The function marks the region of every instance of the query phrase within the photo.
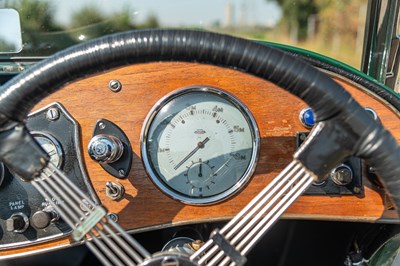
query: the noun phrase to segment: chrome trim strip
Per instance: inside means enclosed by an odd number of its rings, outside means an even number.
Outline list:
[[[35,138],[36,136],[39,137],[43,137],[48,139],[53,143],[56,148],[57,152],[57,154],[60,158],[60,160],[56,166],[59,168],[61,167],[64,161],[64,155],[61,144],[59,142],[56,138],[49,134],[41,131],[30,131],[31,135]]]

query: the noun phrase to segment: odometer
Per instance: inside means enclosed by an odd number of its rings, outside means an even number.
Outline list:
[[[216,88],[198,86],[182,89],[169,94],[158,102],[150,112],[143,127],[141,143],[142,158],[146,169],[154,183],[164,192],[173,198],[188,204],[208,204],[220,201],[232,195],[243,187],[250,178],[255,168],[259,150],[259,134],[255,121],[248,109],[235,96]]]

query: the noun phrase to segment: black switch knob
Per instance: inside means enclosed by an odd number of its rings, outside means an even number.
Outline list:
[[[25,214],[21,213],[16,213],[18,214],[13,214],[10,218],[6,220],[6,229],[8,232],[12,232],[21,233],[25,231],[29,225],[29,220],[27,216]]]
[[[46,210],[42,210],[34,213],[31,218],[31,222],[33,226],[37,229],[43,229],[49,226],[51,222],[57,218],[57,216],[55,212]]]

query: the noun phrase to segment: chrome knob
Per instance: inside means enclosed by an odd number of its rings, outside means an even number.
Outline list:
[[[90,141],[88,147],[88,152],[91,158],[96,161],[100,163],[111,163],[116,161],[122,156],[123,152],[123,144],[120,139],[111,135],[105,135],[101,134],[93,137]]]
[[[348,166],[344,164],[342,164],[333,170],[330,175],[333,182],[338,185],[341,186],[345,186],[351,183],[353,178],[353,173],[352,169]]]
[[[32,216],[30,220],[31,220],[31,224],[37,229],[43,229],[47,227],[51,224],[51,222],[58,220],[59,217],[55,210],[51,208],[46,208],[46,209],[35,212]]]

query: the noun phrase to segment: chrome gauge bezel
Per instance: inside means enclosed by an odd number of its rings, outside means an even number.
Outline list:
[[[260,146],[260,139],[258,126],[253,116],[248,108],[235,96],[226,91],[218,88],[207,86],[202,86],[197,86],[185,87],[174,91],[161,98],[153,107],[150,111],[145,120],[142,129],[140,141],[141,149],[141,156],[145,169],[151,180],[161,191],[170,197],[185,204],[194,205],[208,205],[217,203],[228,199],[242,190],[251,179],[256,167],[259,156]],[[252,142],[252,147],[251,158],[244,173],[234,185],[218,194],[217,195],[200,198],[191,197],[183,194],[175,190],[165,183],[154,168],[150,161],[150,157],[148,153],[148,146],[147,144],[148,134],[153,121],[162,108],[171,101],[183,95],[194,92],[202,92],[215,94],[225,99],[239,110],[247,122],[251,132]]]
[[[64,160],[63,156],[64,156],[61,144],[59,142],[56,138],[51,135],[50,134],[39,131],[32,131],[31,133],[34,138],[37,137],[45,138],[46,139],[54,145],[57,155],[59,159],[58,163],[57,163],[56,167],[60,168],[62,165]]]

